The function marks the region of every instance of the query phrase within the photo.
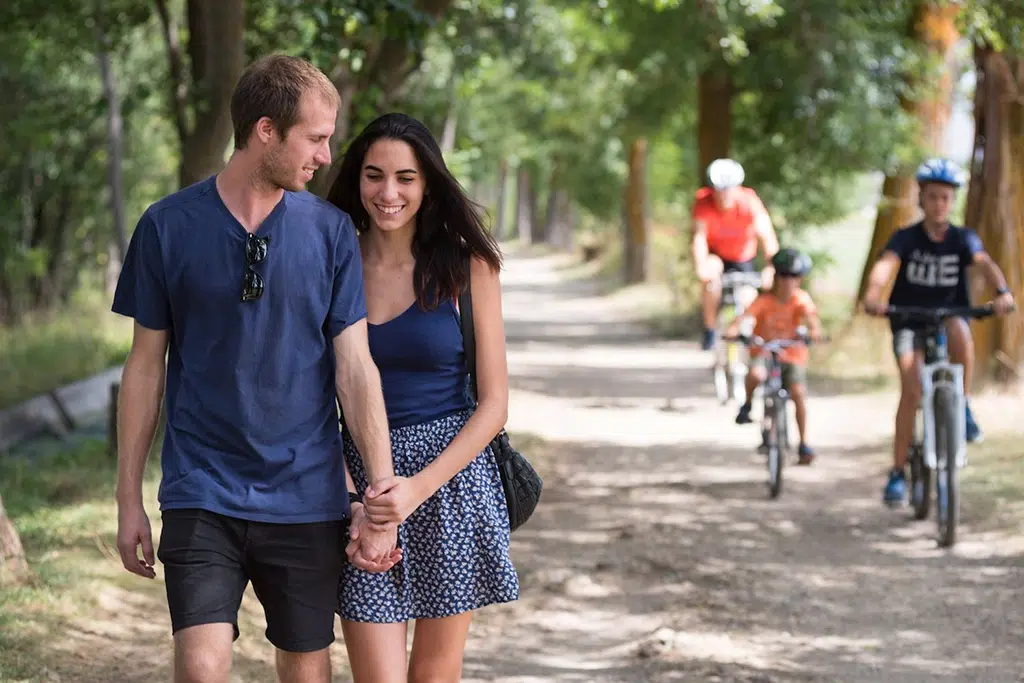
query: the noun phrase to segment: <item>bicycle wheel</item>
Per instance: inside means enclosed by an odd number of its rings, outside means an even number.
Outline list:
[[[959,517],[958,471],[955,460],[957,445],[956,415],[955,410],[956,402],[952,389],[940,385],[935,391],[934,397],[936,464],[936,507],[938,527],[938,540],[940,547],[950,547],[955,544]]]
[[[740,351],[737,347],[735,354],[730,354],[729,369],[729,388],[730,398],[741,403],[745,400],[746,392],[745,381],[746,377],[743,364],[740,361]]]
[[[720,404],[727,404],[729,397],[729,382],[725,366],[717,359],[713,368],[713,381],[716,397]]]
[[[785,413],[784,403],[777,395],[765,401],[765,414],[768,425],[766,431],[768,478],[769,495],[773,500],[780,495],[782,487],[783,454],[784,450],[781,431],[784,427]]]
[[[922,444],[915,442],[911,447],[908,460],[910,467],[910,495],[916,521],[927,519],[930,510],[931,494],[931,472],[924,463]]]

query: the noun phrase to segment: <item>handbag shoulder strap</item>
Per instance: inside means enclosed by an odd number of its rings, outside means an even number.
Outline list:
[[[460,316],[460,323],[463,339],[467,370],[470,378],[470,388],[473,399],[476,400],[477,396],[476,367],[476,350],[473,318],[471,280],[471,255],[467,255],[465,260],[466,276],[466,284],[459,296],[458,304]]]

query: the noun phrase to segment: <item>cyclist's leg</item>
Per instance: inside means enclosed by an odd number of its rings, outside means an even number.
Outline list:
[[[718,311],[721,300],[721,293],[720,278],[725,269],[722,259],[716,255],[710,253],[707,259],[708,265],[701,279],[701,299],[704,329],[704,333],[702,341],[702,350],[709,350],[714,346],[715,332],[717,327]]]
[[[973,340],[968,322],[963,318],[958,317],[946,320],[946,326],[950,358],[952,362],[958,363],[963,366],[963,372],[966,415],[966,438],[968,442],[980,442],[982,438],[982,432],[975,420],[966,398],[969,394],[974,370],[974,349]]]
[[[752,400],[755,389],[767,378],[767,371],[764,359],[760,357],[754,357],[751,360],[749,369],[745,379],[746,398],[743,404],[740,408],[736,420],[736,424],[747,424],[752,422],[750,415],[752,408]]]
[[[801,464],[808,464],[814,459],[814,452],[807,442],[806,380],[806,368],[802,365],[790,363],[784,363],[783,368],[783,382],[792,399],[798,429],[799,439],[798,455]]]
[[[923,353],[920,348],[921,341],[913,329],[902,328],[893,331],[893,349],[896,359],[900,377],[901,393],[895,419],[893,446],[893,464],[884,493],[884,500],[891,503],[904,501],[906,493],[906,485],[905,470],[910,446],[912,442],[915,417],[921,394],[921,390],[918,367],[923,360]]]

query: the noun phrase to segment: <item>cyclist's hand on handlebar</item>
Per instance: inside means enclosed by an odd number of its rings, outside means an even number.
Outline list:
[[[873,300],[865,300],[863,305],[866,313],[873,316],[880,316],[884,314],[886,307],[881,301],[871,299]]]
[[[1005,315],[1013,311],[1015,307],[1014,300],[1012,293],[1006,292],[996,297],[993,301],[993,308],[996,315]]]
[[[702,263],[697,265],[696,269],[696,273],[699,281],[708,285],[720,275],[716,270],[714,266],[710,263],[711,259],[707,259]]]

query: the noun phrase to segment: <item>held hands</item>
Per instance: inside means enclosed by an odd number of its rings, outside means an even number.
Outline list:
[[[401,523],[419,507],[431,494],[417,477],[410,478],[398,476],[386,478],[368,487],[364,493],[363,497],[370,528],[376,530],[385,530]]]
[[[350,539],[345,551],[350,562],[357,567],[371,573],[386,572],[402,560],[402,550],[397,547],[397,526],[392,526],[386,531],[375,531],[371,528],[363,505],[355,502],[352,506],[350,530]]]

